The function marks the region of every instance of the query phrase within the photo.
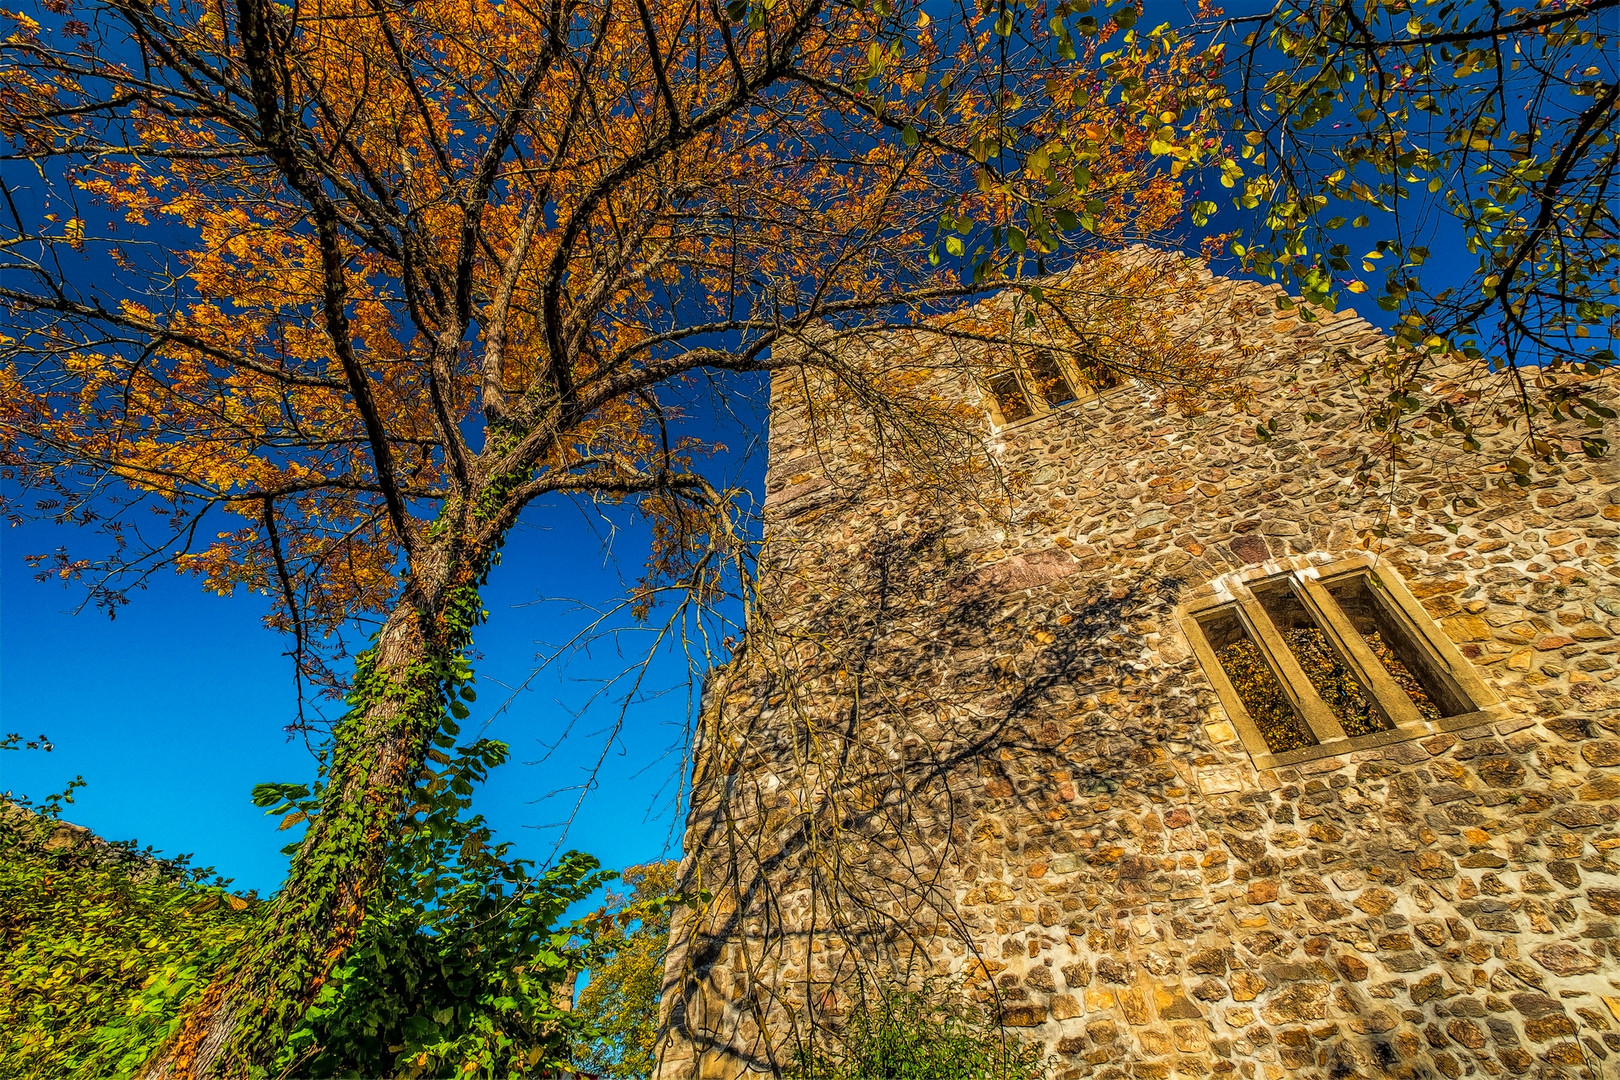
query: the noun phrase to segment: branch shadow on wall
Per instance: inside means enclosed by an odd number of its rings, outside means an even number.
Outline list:
[[[1144,579],[1087,596],[1070,587],[995,593],[948,558],[938,530],[873,545],[817,603],[808,625],[785,615],[752,629],[748,649],[729,671],[733,702],[722,711],[694,786],[691,849],[706,853],[715,903],[694,918],[669,1023],[699,1052],[732,1058],[738,1073],[784,1074],[807,1047],[836,1027],[854,981],[908,981],[951,961],[971,969],[980,943],[956,902],[979,871],[974,834],[994,820],[1049,811],[1055,776],[1087,794],[1115,790],[1142,766],[1142,751],[1167,731],[1121,728],[1105,710],[1094,711],[1095,731],[1060,725],[1046,717],[1065,696],[1111,690],[1140,658],[1130,655],[1131,621],[1168,612],[1182,584],[1174,579]],[[1005,1003],[992,981],[989,1012],[999,1015]],[[777,598],[776,611],[792,613],[792,598]],[[736,704],[739,677],[747,703]],[[1163,717],[1161,729],[1185,718]]]

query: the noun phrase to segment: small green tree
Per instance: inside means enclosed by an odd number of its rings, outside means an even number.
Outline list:
[[[932,981],[925,981],[918,990],[886,985],[869,994],[863,992],[850,1009],[843,1030],[827,1041],[800,1051],[796,1080],[1037,1080],[1047,1074],[1040,1043],[1029,1043],[989,1022],[985,1015],[956,993]]]
[[[605,924],[597,939],[604,958],[590,970],[588,983],[581,993],[575,1012],[590,1033],[576,1040],[575,1061],[580,1069],[617,1080],[645,1080],[656,1064],[655,1049],[664,966],[674,900],[676,862],[666,859],[632,867],[623,872],[623,881],[632,888],[628,895],[615,895],[601,922]]]

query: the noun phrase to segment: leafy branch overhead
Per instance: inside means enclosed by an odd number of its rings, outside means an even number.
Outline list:
[[[1341,287],[1363,291],[1358,273],[1382,276],[1381,307],[1427,315],[1406,337],[1415,344],[1441,334],[1469,356],[1513,362],[1557,359],[1611,362],[1617,229],[1612,196],[1617,165],[1614,41],[1601,13],[1616,8],[1615,0],[1519,7],[1414,4],[1403,0],[1376,0],[1360,4],[1279,4],[1268,12],[1224,24],[1242,35],[1233,112],[1238,152],[1220,160],[1223,181],[1241,208],[1265,208],[1251,244],[1233,249],[1261,271],[1283,270],[1308,300],[1323,301]],[[1447,228],[1477,261],[1470,276],[1430,267],[1425,237]],[[1374,236],[1355,248],[1347,239]]]
[[[1231,50],[1228,138],[1215,149],[1188,147],[1177,154],[1214,172],[1243,224],[1230,238],[1230,250],[1243,266],[1283,281],[1309,304],[1329,306],[1375,287],[1378,307],[1393,314],[1399,352],[1386,371],[1388,398],[1373,420],[1400,441],[1419,411],[1411,394],[1434,362],[1456,357],[1508,372],[1519,392],[1507,405],[1527,422],[1526,456],[1509,461],[1512,476],[1528,484],[1532,458],[1560,458],[1570,449],[1540,436],[1538,427],[1565,414],[1584,421],[1590,433],[1577,448],[1592,457],[1604,454],[1614,413],[1586,393],[1584,379],[1612,367],[1620,307],[1620,224],[1614,186],[1620,178],[1620,81],[1614,44],[1616,0],[1520,6],[1416,3],[1406,0],[1280,2],[1263,12],[1229,19],[1210,12],[1194,30]],[[1443,402],[1421,414],[1430,427],[1477,450],[1470,411]],[[1531,380],[1547,395],[1540,407],[1531,404]]]

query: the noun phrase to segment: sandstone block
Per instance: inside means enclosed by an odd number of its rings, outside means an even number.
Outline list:
[[[1433,948],[1437,948],[1446,940],[1447,934],[1444,924],[1433,921],[1424,921],[1416,923],[1413,927],[1413,933],[1426,944]]]
[[[1336,964],[1341,974],[1347,979],[1354,982],[1365,981],[1368,976],[1368,965],[1358,957],[1350,954],[1345,954],[1337,957]]]
[[[1454,992],[1446,990],[1442,975],[1436,972],[1424,976],[1411,987],[1409,992],[1412,1002],[1416,1005],[1420,1005],[1430,1001],[1449,997]]]
[[[1588,741],[1581,746],[1581,755],[1589,765],[1596,767],[1620,766],[1620,741],[1614,740]]]
[[[1479,1049],[1485,1046],[1486,1040],[1486,1033],[1478,1024],[1471,1020],[1463,1018],[1450,1020],[1446,1027],[1446,1034],[1457,1043],[1470,1049]]]
[[[1572,1018],[1562,1014],[1527,1019],[1524,1026],[1526,1036],[1535,1042],[1545,1042],[1558,1037],[1576,1034],[1576,1026]]]
[[[1600,775],[1593,778],[1578,789],[1578,796],[1582,801],[1595,802],[1613,802],[1620,798],[1620,777],[1609,775]]]
[[[1596,910],[1605,914],[1620,915],[1620,889],[1595,887],[1587,890],[1587,901]]]
[[[1544,994],[1526,992],[1512,993],[1508,1000],[1512,1008],[1526,1017],[1541,1017],[1562,1012],[1562,1006],[1555,1000]]]
[[[1509,757],[1495,757],[1482,760],[1475,767],[1482,781],[1493,787],[1504,788],[1516,787],[1523,782],[1526,771],[1516,758]]]
[[[1345,905],[1326,897],[1311,897],[1305,901],[1305,906],[1314,919],[1324,922],[1328,922],[1341,919],[1350,914],[1350,908]]]
[[[1115,1041],[1118,1037],[1118,1029],[1116,1023],[1110,1020],[1096,1020],[1087,1023],[1086,1028],[1087,1035],[1095,1044],[1106,1044]]]
[[[1241,1002],[1254,1000],[1267,989],[1267,984],[1265,979],[1257,974],[1249,971],[1238,971],[1233,973],[1229,979],[1234,1000]]]
[[[1352,1031],[1362,1035],[1383,1033],[1394,1029],[1400,1021],[1393,1009],[1379,1008],[1349,1017],[1349,1025]]]
[[[1412,862],[1412,869],[1418,876],[1430,879],[1443,879],[1455,876],[1456,871],[1454,862],[1442,853],[1432,850],[1424,850]]]
[[[1156,1009],[1161,1019],[1202,1019],[1202,1012],[1179,989],[1162,986],[1156,986],[1154,992]]]
[[[1565,806],[1554,812],[1551,816],[1553,820],[1567,828],[1574,829],[1592,828],[1602,824],[1602,819],[1598,813],[1590,807],[1582,806]]]
[[[1053,997],[1050,1003],[1051,1017],[1056,1020],[1070,1019],[1082,1015],[1082,1010],[1079,1000],[1072,995],[1060,994]]]
[[[1599,961],[1571,945],[1564,943],[1548,943],[1531,950],[1530,955],[1539,964],[1554,974],[1566,976],[1591,973],[1599,968]]]
[[[1453,640],[1458,642],[1481,641],[1489,641],[1493,635],[1490,625],[1482,618],[1472,615],[1456,615],[1442,621],[1442,626]],[[1574,643],[1572,638],[1568,643]]]
[[[1274,880],[1264,879],[1258,879],[1249,883],[1247,890],[1248,903],[1255,904],[1271,903],[1277,899],[1279,889],[1277,884]]]
[[[1398,900],[1396,894],[1387,889],[1375,886],[1363,891],[1354,902],[1354,906],[1370,915],[1381,916],[1393,908]]]
[[[1195,972],[1220,976],[1227,972],[1229,964],[1229,951],[1225,949],[1211,948],[1196,951],[1189,955],[1187,961],[1188,969]]]

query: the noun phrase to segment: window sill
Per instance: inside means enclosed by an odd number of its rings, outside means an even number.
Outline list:
[[[1504,719],[1506,714],[1499,707],[1479,710],[1420,724],[1405,725],[1363,736],[1353,737],[1276,753],[1250,752],[1257,769],[1266,770],[1413,741],[1442,733],[1461,730]]]

